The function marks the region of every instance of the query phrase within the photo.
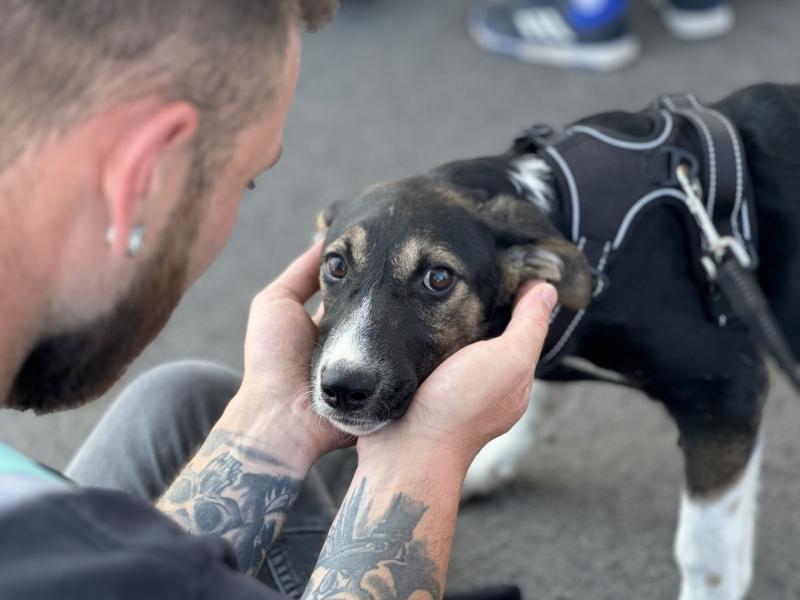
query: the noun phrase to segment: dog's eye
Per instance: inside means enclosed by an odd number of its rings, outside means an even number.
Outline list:
[[[325,264],[325,272],[331,277],[335,279],[342,279],[348,273],[348,267],[346,262],[340,254],[332,253],[326,257]]]
[[[455,276],[451,270],[445,267],[435,267],[430,269],[425,273],[423,281],[426,288],[434,292],[444,292],[452,286],[455,280]]]

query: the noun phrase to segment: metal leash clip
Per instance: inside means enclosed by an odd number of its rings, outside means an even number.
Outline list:
[[[729,236],[721,236],[716,228],[701,199],[702,191],[700,182],[697,178],[692,176],[689,165],[683,163],[676,166],[676,178],[686,196],[686,205],[698,224],[708,253],[702,259],[703,265],[709,277],[714,281],[717,277],[717,266],[721,264],[728,254],[734,257],[741,267],[750,270],[753,266],[753,260],[742,243],[733,237]]]
[[[690,176],[689,166],[682,164],[676,168],[676,176],[686,196],[686,205],[696,220],[701,231],[707,253],[701,260],[709,277],[719,289],[732,311],[749,331],[753,339],[763,352],[772,357],[800,395],[800,369],[787,339],[784,335],[753,273],[754,263],[742,244],[732,237],[720,235],[701,200],[702,190],[698,180]],[[719,323],[724,327],[726,318]]]

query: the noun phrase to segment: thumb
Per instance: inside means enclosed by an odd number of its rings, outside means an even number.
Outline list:
[[[536,281],[524,285],[518,293],[511,319],[502,337],[521,352],[525,359],[532,363],[537,361],[548,331],[550,316],[558,300],[557,290],[550,284]]]

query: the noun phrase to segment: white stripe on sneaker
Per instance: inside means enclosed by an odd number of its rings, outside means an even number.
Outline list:
[[[480,46],[490,51],[509,56],[521,61],[561,67],[573,67],[599,72],[608,72],[617,70],[631,63],[640,55],[640,45],[637,39],[630,34],[625,34],[615,39],[604,42],[595,42],[583,43],[576,40],[570,43],[552,43],[542,40],[541,24],[538,19],[532,19],[521,10],[514,12],[511,17],[515,27],[515,33],[505,33],[492,28],[481,14],[477,14],[468,20],[468,31],[475,42]],[[569,24],[562,23],[566,28]]]
[[[539,11],[535,8],[515,11],[512,18],[515,26],[523,38],[530,38],[538,40],[544,40],[546,36],[545,32],[540,23],[538,17]]]
[[[554,8],[551,7],[542,13],[542,22],[555,39],[563,43],[574,42],[577,37],[575,33],[565,21],[561,14]]]

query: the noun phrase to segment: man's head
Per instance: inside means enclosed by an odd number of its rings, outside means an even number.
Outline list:
[[[2,291],[0,337],[15,343],[0,349],[0,395],[8,390],[7,405],[46,411],[79,403],[102,393],[162,327],[185,289],[205,270],[220,251],[233,226],[241,192],[251,178],[278,160],[282,145],[282,130],[297,79],[300,26],[315,30],[334,15],[336,0],[46,0],[1,0],[0,49],[5,59],[0,64],[0,240]],[[141,248],[135,238],[143,232]]]

